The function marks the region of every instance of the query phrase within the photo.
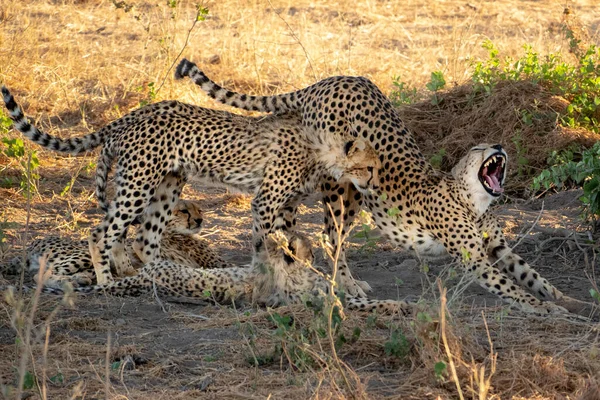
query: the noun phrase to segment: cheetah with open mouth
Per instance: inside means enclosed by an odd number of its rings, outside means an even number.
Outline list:
[[[500,144],[475,146],[454,168],[450,175],[435,171],[418,148],[414,139],[389,100],[371,81],[363,77],[340,76],[327,78],[303,89],[285,94],[270,96],[254,96],[236,93],[223,88],[208,78],[193,62],[183,59],[175,71],[176,78],[189,77],[211,97],[220,102],[238,108],[276,114],[295,112],[301,114],[303,127],[314,134],[344,137],[349,131],[354,137],[364,139],[378,152],[381,163],[377,188],[369,193],[360,193],[351,186],[325,178],[321,184],[325,211],[325,231],[336,245],[335,225],[342,223],[346,227],[351,225],[362,205],[372,213],[374,221],[384,237],[403,248],[424,255],[446,252],[476,277],[478,283],[492,293],[525,311],[544,314],[567,311],[562,307],[546,300],[559,299],[564,295],[510,249],[496,220],[488,211],[489,205],[502,194],[508,157]],[[370,287],[366,282],[355,281],[341,252],[339,282],[350,294],[363,296]],[[287,226],[294,226],[294,214],[289,212]],[[330,216],[328,206],[333,209],[335,221]],[[525,290],[530,291],[544,300],[539,299]]]

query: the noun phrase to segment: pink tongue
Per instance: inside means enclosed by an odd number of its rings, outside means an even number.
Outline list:
[[[500,187],[500,183],[495,175],[486,175],[484,176],[486,181],[490,186],[494,192],[499,193],[503,193],[504,189]]]

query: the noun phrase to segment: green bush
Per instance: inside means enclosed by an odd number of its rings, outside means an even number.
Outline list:
[[[584,214],[586,218],[596,220],[600,213],[600,142],[596,142],[594,146],[581,152],[581,159],[577,161],[574,157],[578,154],[570,150],[559,153],[554,150],[549,159],[550,168],[542,171],[538,177],[534,178],[533,187],[536,191],[543,188],[548,189],[553,187],[560,188],[571,185],[582,185],[584,193],[580,199],[584,205]]]
[[[562,125],[572,127],[582,127],[598,133],[600,129],[599,119],[600,109],[600,50],[593,45],[579,55],[574,63],[565,62],[560,54],[552,53],[542,57],[529,45],[524,46],[525,53],[516,61],[508,57],[500,59],[498,50],[490,40],[483,42],[483,47],[488,50],[488,56],[486,60],[474,62],[472,78],[475,91],[483,91],[490,94],[497,83],[501,81],[512,81],[527,80],[540,85],[550,92],[566,99],[570,103],[559,116],[559,120]]]

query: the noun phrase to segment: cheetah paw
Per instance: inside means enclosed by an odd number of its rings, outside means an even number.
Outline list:
[[[353,278],[348,278],[341,280],[340,284],[341,288],[345,291],[347,295],[362,298],[367,298],[366,292],[371,292],[372,290],[371,286],[365,281],[360,281]]]
[[[528,303],[522,304],[521,309],[526,312],[544,315],[569,314],[569,311],[565,308],[561,306],[551,302],[543,302],[539,304],[530,304]]]
[[[563,298],[564,294],[560,291],[548,283],[547,287],[545,286],[540,289],[540,291],[543,295],[545,299],[552,300],[559,300]]]

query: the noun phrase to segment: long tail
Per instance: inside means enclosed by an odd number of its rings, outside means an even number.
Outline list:
[[[98,205],[104,212],[108,212],[109,204],[107,197],[107,185],[109,173],[114,160],[114,155],[107,148],[103,148],[97,161],[96,174],[96,194]]]
[[[5,104],[16,129],[32,141],[42,146],[55,151],[73,154],[80,154],[95,148],[102,144],[104,140],[103,130],[79,137],[63,139],[53,136],[41,131],[30,123],[24,115],[21,109],[8,89],[3,85],[1,89]]]
[[[297,91],[284,94],[269,96],[255,96],[237,93],[223,88],[211,80],[192,62],[183,58],[176,68],[175,75],[175,79],[181,79],[188,75],[208,96],[222,103],[234,107],[251,111],[282,113],[297,111],[301,108],[307,88]]]

